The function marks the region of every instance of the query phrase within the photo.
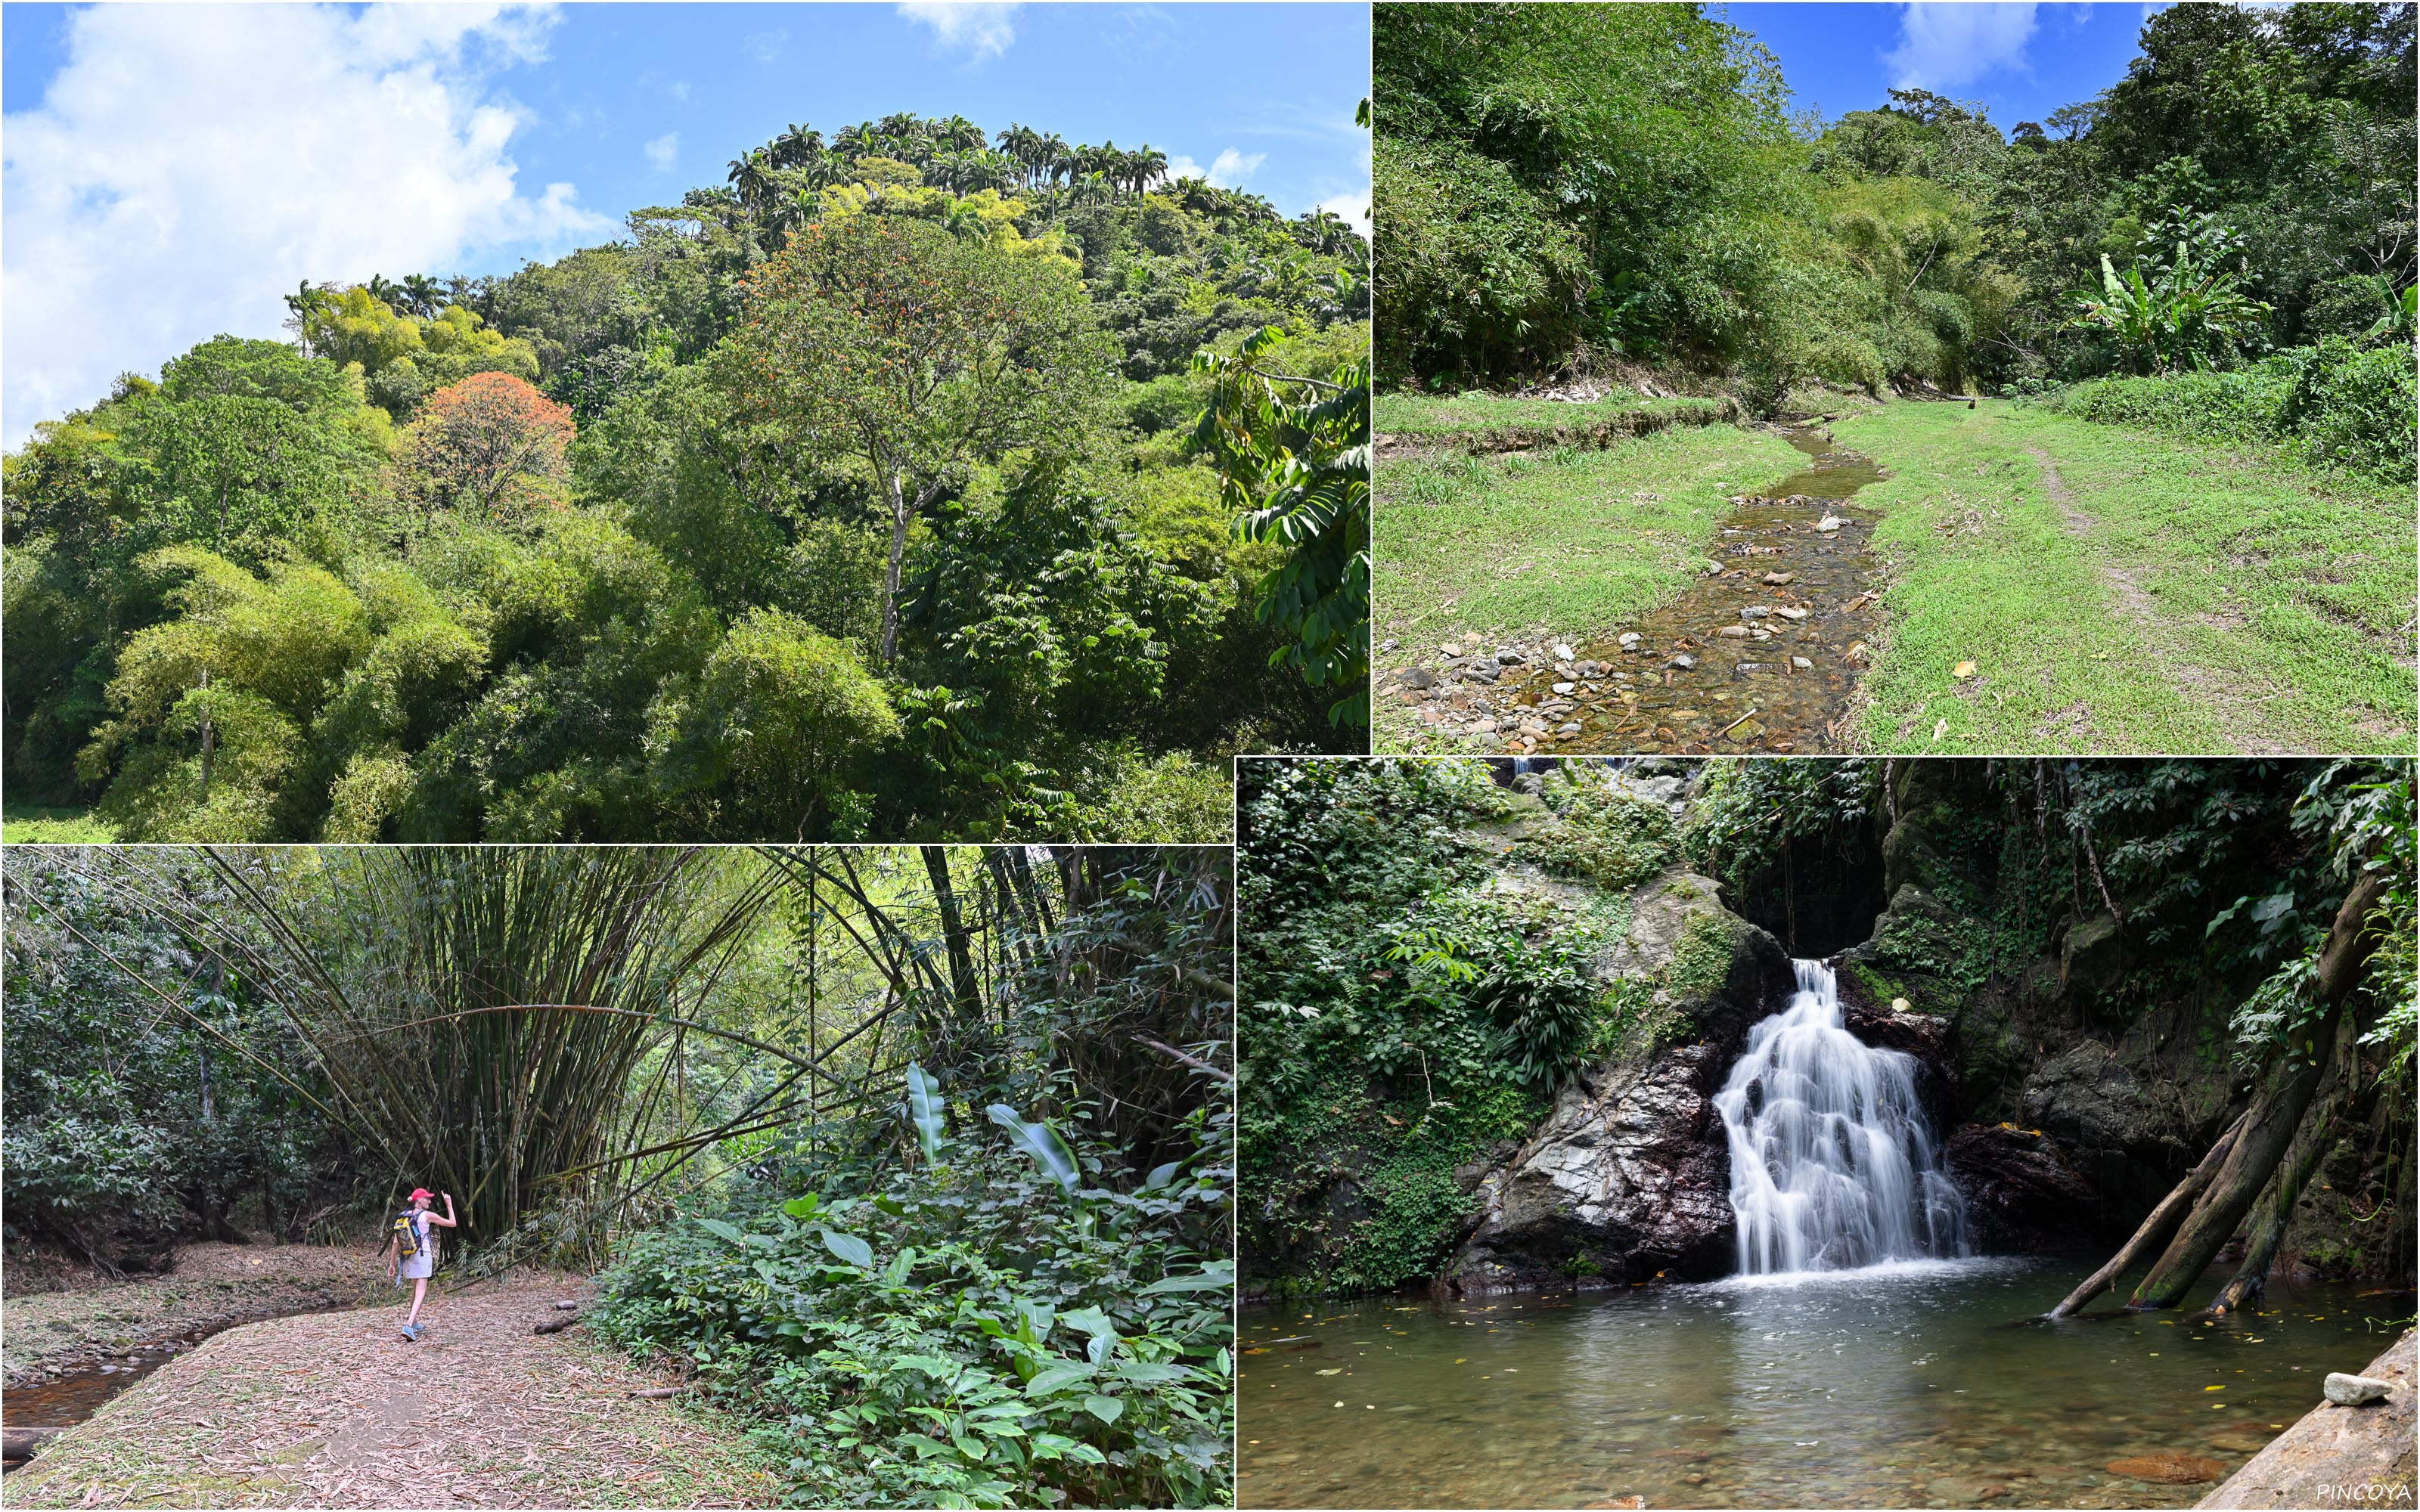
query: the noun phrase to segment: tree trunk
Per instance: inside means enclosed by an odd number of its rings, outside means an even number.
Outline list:
[[[2313,993],[2326,1014],[2309,1035],[2307,1062],[2281,1061],[2271,1074],[2239,1138],[2211,1184],[2130,1300],[2130,1307],[2155,1308],[2177,1306],[2235,1230],[2281,1162],[2315,1095],[2330,1072],[2344,997],[2358,980],[2369,951],[2364,923],[2381,888],[2376,873],[2364,872],[2339,908],[2319,958]]]
[[[895,660],[898,637],[897,603],[909,511],[904,491],[904,480],[896,467],[884,469],[884,477],[893,523],[884,589],[880,657],[886,668]]]
[[[2340,1017],[2334,1057],[2336,1074],[2325,1097],[2304,1121],[2279,1168],[2254,1210],[2245,1257],[2208,1310],[2209,1316],[2223,1316],[2257,1301],[2265,1294],[2265,1279],[2304,1190],[2334,1140],[2335,1130],[2359,1072],[2354,1048],[2355,1024],[2350,1014]]]
[[[955,1036],[971,1034],[983,1020],[983,1007],[979,985],[961,909],[950,877],[947,847],[923,844],[919,849],[933,887],[940,917],[950,966],[956,1020]]]
[[[2111,1285],[2155,1245],[2163,1242],[2211,1181],[2237,1141],[2249,1116],[2247,1111],[2227,1127],[2196,1166],[2163,1199],[2114,1257],[2085,1281],[2046,1315],[2054,1320],[2071,1317]]]
[[[215,743],[213,723],[209,707],[207,701],[201,713],[200,795],[200,801],[205,807],[208,803],[212,774]],[[207,692],[209,686],[209,672],[205,669],[200,675],[200,688]]]

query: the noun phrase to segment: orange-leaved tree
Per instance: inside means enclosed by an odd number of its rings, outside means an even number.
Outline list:
[[[400,492],[428,516],[442,509],[489,522],[509,517],[540,503],[560,503],[559,484],[567,474],[567,449],[577,431],[570,409],[553,402],[519,376],[493,372],[474,375],[433,393],[403,435],[396,457]]]

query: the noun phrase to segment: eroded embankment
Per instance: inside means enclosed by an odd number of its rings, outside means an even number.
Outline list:
[[[367,1248],[202,1242],[178,1246],[169,1274],[39,1292],[9,1291],[5,1341],[0,1341],[0,1373],[5,1373],[7,1420],[14,1424],[29,1397],[23,1396],[83,1372],[138,1373],[209,1335],[242,1322],[338,1305],[356,1305],[375,1298],[381,1274],[376,1255]]]
[[[1739,423],[1746,412],[1736,397],[1725,395],[1684,409],[1631,411],[1583,424],[1564,425],[1508,424],[1457,431],[1377,433],[1374,437],[1375,455],[1382,460],[1400,460],[1421,456],[1478,455],[1563,447],[1583,450],[1602,450],[1624,440],[1671,428]]]

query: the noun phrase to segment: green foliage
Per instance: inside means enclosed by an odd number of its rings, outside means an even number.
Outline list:
[[[601,840],[917,835],[1224,839],[1232,814],[1205,777],[1241,748],[1326,749],[1342,739],[1325,719],[1366,601],[1366,560],[1329,548],[1367,523],[1360,494],[1326,530],[1333,425],[1280,438],[1321,475],[1302,490],[1272,461],[1251,503],[1222,510],[1217,471],[1181,451],[1211,385],[1185,371],[1197,350],[1281,324],[1311,380],[1366,351],[1367,244],[1329,214],[1288,222],[1252,196],[1164,175],[1165,154],[1067,144],[1018,126],[988,147],[970,123],[898,115],[825,138],[802,127],[734,163],[731,181],[631,215],[628,238],[496,279],[413,277],[288,294],[296,345],[220,337],[53,422],[6,462],[5,765],[12,797],[105,810],[129,839]],[[317,691],[260,671],[228,622],[312,600],[331,614],[294,634]],[[204,550],[254,585],[173,554]]]
[[[1397,5],[1375,13],[1378,371],[1386,384],[1434,390],[1511,382],[1623,360],[1683,367],[1766,408],[1819,383],[1879,393],[1885,383],[2024,385],[2110,371],[2165,372],[2347,336],[2408,347],[2413,264],[2413,23],[2408,8],[2302,5],[2225,12],[2176,8],[2146,17],[2127,76],[2102,96],[2005,129],[1977,104],[1905,88],[1880,108],[1793,123],[1779,69],[1745,26],[1698,6],[1493,7]]]
[[[1235,530],[1241,540],[1283,544],[1287,558],[1258,585],[1257,615],[1292,639],[1280,655],[1313,688],[1343,685],[1350,692],[1328,710],[1331,724],[1369,724],[1371,391],[1368,359],[1342,363],[1324,378],[1295,377],[1272,369],[1284,353],[1287,332],[1269,326],[1252,333],[1232,359],[1204,350],[1196,358],[1196,371],[1211,375],[1212,393],[1190,444],[1216,461],[1222,477],[1222,498],[1239,514]]]
[[[2240,237],[2211,217],[2180,208],[2150,234],[2150,255],[2138,257],[2121,280],[2104,254],[2100,291],[2082,289],[2068,296],[2078,311],[2072,323],[2105,331],[2115,338],[2130,372],[2164,374],[2175,369],[2201,369],[2226,361],[2272,310],[2242,292],[2248,274]]]
[[[8,979],[5,1048],[9,1239],[48,1241],[102,1268],[152,1261],[173,1241],[214,1236],[240,1196],[266,1204],[256,1222],[287,1238],[348,1181],[355,1149],[310,1103],[318,1077],[287,1078],[294,1045],[277,1015],[254,994],[241,968],[197,950],[172,928],[82,868],[80,852],[10,847],[4,874]],[[225,902],[194,856],[163,856],[163,864],[197,895]],[[129,972],[139,971],[168,997],[145,990]]]
[[[1587,878],[1610,890],[1624,890],[1654,877],[1679,854],[1678,835],[1670,812],[1664,807],[1601,785],[1556,780],[1546,786],[1546,800],[1556,809],[1559,823],[1525,835],[1515,850],[1554,874]]]
[[[642,1238],[608,1273],[591,1327],[638,1352],[672,1357],[693,1368],[718,1399],[759,1420],[764,1442],[788,1459],[784,1505],[1217,1505],[1233,1495],[1233,1262],[1201,1245],[1201,1220],[1228,1201],[1215,1145],[1206,1142],[1187,1174],[1114,1189],[1099,1146],[1082,1151],[1087,1219],[1057,1195],[1062,1183],[1005,1148],[962,1137],[953,1163],[880,1175],[828,1170],[848,1195],[769,1199]]]
[[[1583,1061],[1628,1047],[1652,1011],[1652,993],[1606,988],[1594,961],[1628,921],[1617,899],[1575,901],[1495,885],[1475,838],[1517,810],[1477,764],[1380,761],[1361,764],[1247,763],[1241,796],[1242,898],[1249,918],[1238,1014],[1242,1034],[1240,1162],[1247,1181],[1264,1194],[1245,1250],[1285,1267],[1270,1280],[1311,1288],[1383,1289],[1432,1273],[1470,1204],[1453,1171],[1528,1128],[1555,1088]]]

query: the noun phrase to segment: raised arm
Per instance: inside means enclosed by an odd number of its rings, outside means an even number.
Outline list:
[[[448,1227],[458,1227],[452,1197],[449,1193],[442,1195],[446,1204],[446,1214],[442,1217],[438,1217],[432,1212],[429,1216],[429,1220],[432,1224]]]

